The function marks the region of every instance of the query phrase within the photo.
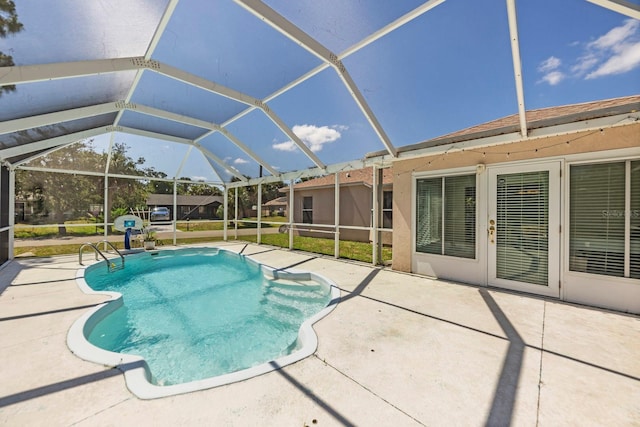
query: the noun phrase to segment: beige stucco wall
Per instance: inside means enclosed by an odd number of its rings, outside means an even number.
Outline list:
[[[371,222],[372,188],[362,185],[345,185],[340,187],[340,226],[352,226],[369,227]],[[303,197],[308,196],[313,197],[313,223],[335,225],[335,218],[334,187],[327,188],[305,189],[295,190],[294,197],[294,222],[302,224],[302,215]],[[368,242],[370,238],[369,230],[358,230],[340,229],[340,240],[348,240]],[[306,231],[299,231],[300,235],[333,239],[333,234],[325,233],[317,233]],[[332,227],[317,228],[321,230],[333,231]],[[385,190],[391,190],[390,186],[385,186]],[[390,244],[390,238],[386,239]]]
[[[425,172],[472,166],[479,164],[486,165],[554,157],[626,148],[640,148],[640,124],[635,124],[605,129],[601,131],[592,131],[513,143],[475,149],[471,151],[457,151],[449,153],[394,161],[393,169],[393,270],[411,272],[412,241],[411,216],[413,199],[412,194],[412,173]]]

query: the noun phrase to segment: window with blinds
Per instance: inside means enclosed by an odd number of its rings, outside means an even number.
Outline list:
[[[476,239],[476,174],[469,175],[421,179],[417,180],[416,191],[416,251],[419,252],[475,259]]]
[[[571,166],[570,185],[570,253],[569,267],[571,271],[583,272],[610,276],[640,278],[640,161],[623,161],[613,163],[578,165]]]
[[[497,180],[496,219],[497,227],[496,256],[496,274],[498,278],[546,286],[548,282],[549,260],[549,215],[549,171],[537,171],[533,172],[498,175]]]
[[[630,278],[640,279],[640,160],[630,162],[630,212],[629,230],[630,240]]]

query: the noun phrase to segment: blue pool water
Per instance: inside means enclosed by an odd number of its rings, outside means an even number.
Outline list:
[[[85,274],[86,283],[95,291],[114,291],[123,294],[124,305],[108,315],[93,327],[87,338],[92,344],[109,351],[143,356],[149,366],[154,384],[167,385],[183,383],[216,376],[245,369],[291,353],[295,349],[299,329],[302,323],[326,307],[330,300],[330,287],[313,281],[271,280],[265,278],[259,266],[234,253],[215,249],[183,249],[161,252],[154,257],[146,253],[141,256],[128,258],[124,269],[109,273],[103,262],[88,268]]]

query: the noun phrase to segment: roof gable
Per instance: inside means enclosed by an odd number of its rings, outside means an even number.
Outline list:
[[[371,187],[373,184],[373,167],[339,172],[339,181],[341,186],[346,185],[355,185],[359,184]],[[335,185],[335,178],[334,174],[319,177],[295,184],[293,189],[306,189],[327,187]],[[383,185],[392,184],[393,178],[392,169],[386,167],[383,171]],[[281,191],[288,191],[287,186]]]

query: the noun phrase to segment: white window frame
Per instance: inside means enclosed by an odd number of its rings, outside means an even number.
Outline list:
[[[597,277],[601,280],[612,280],[616,281],[637,280],[630,277],[630,216],[626,215],[625,221],[624,258],[624,277],[614,276],[576,271],[570,270],[570,231],[571,227],[570,216],[570,201],[572,196],[570,192],[571,174],[571,170],[572,166],[594,165],[616,163],[625,163],[625,184],[627,184],[625,190],[625,211],[630,211],[631,188],[630,163],[636,161],[640,161],[640,155],[638,156],[627,156],[620,158],[605,157],[598,159],[591,159],[568,161],[566,164],[566,181],[565,179],[566,195],[565,224],[568,226],[564,238],[564,245],[566,249],[565,269],[564,270],[566,274],[577,275],[584,275],[590,277]]]
[[[480,241],[479,226],[480,218],[479,214],[480,180],[477,171],[477,167],[465,168],[450,169],[445,172],[439,171],[424,173],[414,173],[412,177],[412,212],[411,241],[412,247],[411,251],[414,258],[417,255],[431,256],[448,258],[456,260],[473,261],[478,261],[479,257],[479,239]],[[416,250],[417,241],[416,240],[417,218],[417,181],[421,179],[448,178],[447,177],[465,176],[467,175],[475,175],[476,200],[475,213],[475,227],[476,229],[474,258],[465,258],[442,254],[436,254],[420,252]],[[482,196],[485,197],[483,191]],[[443,219],[446,220],[443,215]]]

